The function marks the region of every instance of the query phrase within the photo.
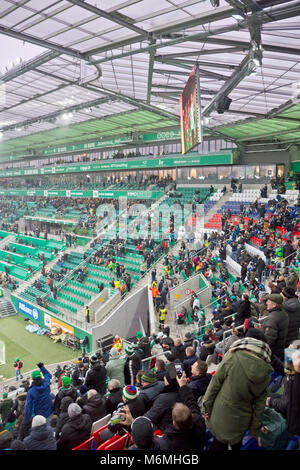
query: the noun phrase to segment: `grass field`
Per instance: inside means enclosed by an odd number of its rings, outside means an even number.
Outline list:
[[[13,366],[16,357],[19,357],[23,362],[22,374],[37,368],[36,364],[39,362],[46,364],[52,364],[58,362],[63,362],[80,356],[80,351],[74,351],[59,343],[55,343],[45,335],[41,336],[34,333],[29,333],[25,328],[28,324],[21,315],[16,315],[11,317],[5,318],[0,320],[0,340],[5,342],[6,350],[6,364],[0,366],[0,375],[7,379],[15,377],[15,370]]]

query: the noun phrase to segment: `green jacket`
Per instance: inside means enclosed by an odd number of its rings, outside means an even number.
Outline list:
[[[0,403],[0,413],[2,421],[3,424],[7,419],[10,413],[14,402],[13,401],[11,398],[4,398]]]
[[[208,414],[209,418],[207,422],[207,427],[218,441],[225,443],[236,444],[240,441],[248,430],[250,436],[259,436],[261,427],[263,423],[263,416],[267,394],[267,390],[270,380],[270,374],[273,370],[269,363],[260,358],[253,353],[242,350],[238,350],[233,352],[228,351],[221,362],[211,380],[204,396],[202,404],[202,412]]]

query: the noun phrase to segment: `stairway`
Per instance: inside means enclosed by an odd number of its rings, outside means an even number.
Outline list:
[[[8,317],[17,314],[13,305],[9,300],[5,299],[1,299],[0,302],[0,318]]]

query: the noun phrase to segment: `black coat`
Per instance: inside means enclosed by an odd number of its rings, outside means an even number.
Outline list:
[[[26,447],[26,450],[56,450],[56,443],[53,432],[52,428],[46,424],[45,424],[31,428],[30,435],[24,439],[24,443]]]
[[[273,354],[282,360],[284,356],[284,351],[288,329],[288,322],[289,324],[288,314],[279,305],[275,308],[270,310],[269,311],[268,315],[263,324],[263,332],[267,338],[267,342],[269,345]]]
[[[124,375],[125,385],[135,385],[136,383],[136,375],[138,371],[142,369],[142,364],[140,356],[137,352],[131,356],[126,358],[124,366]]]
[[[172,355],[182,363],[186,357],[185,352],[185,348],[183,344],[178,345],[180,346],[175,346],[171,349]]]
[[[57,450],[71,450],[75,447],[87,440],[90,436],[92,427],[92,422],[88,414],[80,414],[72,418],[69,418],[65,425],[62,427],[61,434],[57,442]]]
[[[150,342],[148,338],[144,337],[143,337],[139,340],[138,344],[138,348],[142,350],[143,351],[143,355],[142,359],[144,359],[148,357],[151,357],[151,351]]]
[[[285,300],[282,305],[282,306],[288,315],[289,320],[288,329],[286,340],[285,347],[288,347],[294,340],[299,339],[300,317],[300,301],[296,297]]]
[[[204,448],[206,427],[199,408],[195,399],[191,391],[188,386],[184,386],[179,389],[179,401],[183,402],[191,410],[193,417],[193,421],[191,429],[187,430],[181,430],[173,426],[173,423],[165,430],[164,435],[159,441],[159,446],[161,450],[186,452],[195,451],[199,452]]]
[[[196,362],[198,358],[196,355],[194,355],[186,358],[183,362],[183,369],[185,372],[187,377],[189,377],[192,375],[191,368],[195,361]]]
[[[195,399],[197,400],[199,397],[204,395],[212,377],[212,375],[208,373],[204,374],[206,375],[201,376],[197,375],[193,375],[190,379],[188,386],[192,391]]]
[[[58,392],[55,398],[54,405],[54,414],[59,415],[60,411],[60,407],[62,399],[67,396],[71,398],[73,402],[75,402],[77,398],[77,389],[73,386],[71,384],[71,386],[67,388],[61,387]]]
[[[235,322],[236,326],[239,326],[243,324],[245,319],[250,317],[251,315],[251,304],[249,300],[242,300],[240,304],[238,310],[238,311],[236,314]]]
[[[156,399],[153,405],[150,409],[144,416],[148,417],[157,428],[164,432],[172,423],[172,410],[174,403],[182,401],[180,397],[178,387],[167,385],[164,389],[159,395]]]
[[[99,393],[103,395],[105,395],[106,391],[106,375],[107,377],[105,366],[100,364],[96,364],[87,372],[85,380],[85,385],[86,385],[88,389],[94,389]]]
[[[117,409],[117,405],[122,402],[122,388],[117,388],[112,390],[111,389],[110,395],[107,397],[106,402],[106,414],[111,414]]]
[[[62,428],[69,418],[68,413],[68,407],[72,402],[73,404],[73,400],[70,396],[66,396],[61,400],[60,407],[59,416],[57,417],[55,425],[55,439],[58,440]]]
[[[98,393],[87,399],[87,404],[83,405],[83,413],[85,413],[89,415],[93,423],[94,422],[98,420],[106,415],[106,402],[104,397]]]

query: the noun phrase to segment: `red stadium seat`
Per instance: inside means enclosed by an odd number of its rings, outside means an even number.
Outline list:
[[[90,438],[76,447],[71,450],[92,450],[93,447],[94,439],[95,438],[91,437]]]

